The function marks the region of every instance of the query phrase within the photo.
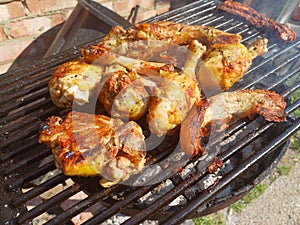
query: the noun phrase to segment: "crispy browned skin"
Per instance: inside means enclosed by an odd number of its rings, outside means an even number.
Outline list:
[[[133,120],[139,119],[146,114],[148,108],[149,96],[148,92],[146,91],[142,82],[138,74],[134,71],[129,71],[125,70],[119,70],[112,72],[106,73],[103,78],[100,85],[101,86],[98,98],[101,102],[109,114],[114,118],[123,118]]]
[[[83,104],[88,103],[91,96],[96,92],[102,76],[103,74],[103,67],[98,65],[94,65],[89,63],[83,59],[79,59],[77,60],[69,61],[59,66],[52,76],[48,84],[50,95],[53,102],[56,106],[63,108],[70,108],[75,100],[77,104]]]
[[[274,30],[283,41],[287,41],[294,42],[296,39],[296,32],[291,28],[287,25],[278,22],[258,12],[249,6],[232,0],[228,0],[224,2],[223,2],[219,5],[219,9],[221,9],[227,12],[241,16],[247,20],[253,25],[258,27],[262,27],[263,26]]]
[[[140,126],[133,121],[125,123],[118,119],[114,119],[101,115],[95,115],[77,112],[70,112],[64,120],[59,117],[53,116],[48,119],[46,124],[41,131],[39,139],[39,143],[45,143],[52,149],[55,160],[56,166],[64,172],[64,174],[71,176],[94,176],[99,175],[103,177],[100,183],[104,186],[109,186],[118,182],[126,180],[131,175],[140,172],[143,168],[145,161],[145,147],[144,138]]]
[[[199,86],[196,80],[186,74],[182,72],[176,73],[178,72],[161,71],[161,73],[156,86],[151,89],[151,98],[149,103],[149,107],[148,111],[147,120],[150,130],[158,136],[161,136],[168,133],[180,125],[185,118],[189,111],[195,103],[199,102],[201,95]]]
[[[147,40],[162,40],[170,42],[176,44],[180,45],[184,45],[189,44],[191,40],[197,40],[205,45],[209,45],[215,43],[237,43],[241,41],[241,35],[233,34],[216,29],[212,27],[196,25],[187,25],[182,23],[178,23],[169,21],[156,21],[158,22],[137,24],[130,32],[136,39]]]
[[[197,40],[206,45],[210,45],[216,43],[239,43],[242,39],[240,35],[228,33],[211,27],[193,25],[188,25],[167,21],[158,21],[158,22],[139,24],[135,25],[133,28],[126,30],[118,26],[113,28],[111,32],[96,46],[86,46],[82,48],[82,56],[92,63],[108,51],[113,51],[121,55],[125,55],[129,57],[145,60],[155,56],[174,45],[188,45],[193,40]]]
[[[240,90],[232,92],[224,92],[208,99],[199,108],[195,107],[191,110],[182,124],[180,134],[180,139],[182,148],[186,153],[191,155],[202,154],[206,151],[201,147],[201,139],[206,136],[207,136],[212,132],[218,132],[223,131],[233,122],[241,118],[246,117],[253,119],[254,115],[258,114],[265,118],[268,121],[280,122],[285,121],[286,117],[284,110],[286,106],[286,103],[282,97],[273,91],[257,90]]]
[[[207,52],[202,63],[197,72],[197,78],[199,81],[201,86],[203,86],[207,88],[211,85],[219,86],[219,89],[224,90],[228,90],[232,85],[240,80],[248,70],[251,67],[253,59],[262,54],[267,52],[267,39],[258,39],[253,43],[246,47],[246,46],[240,43],[232,44],[214,44],[208,48]],[[215,83],[211,81],[212,78],[215,79]]]

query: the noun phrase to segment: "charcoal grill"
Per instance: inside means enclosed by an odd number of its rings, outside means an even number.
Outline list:
[[[52,104],[47,88],[47,83],[53,72],[60,64],[80,56],[81,45],[27,66],[1,75],[0,89],[1,115],[0,124],[1,128],[0,159],[0,190],[1,224],[30,224],[46,213],[52,215],[45,224],[71,224],[71,219],[92,206],[93,216],[83,224],[100,224],[118,213],[126,214],[130,217],[123,224],[138,224],[148,219],[158,220],[163,224],[177,224],[186,219],[209,214],[232,204],[246,194],[272,170],[285,152],[289,143],[289,138],[300,129],[300,119],[293,116],[293,112],[300,106],[300,99],[294,99],[290,96],[300,90],[300,40],[298,39],[293,43],[284,43],[276,38],[272,32],[263,31],[252,26],[238,17],[232,16],[218,10],[215,1],[207,0],[200,0],[155,17],[147,21],[167,20],[185,23],[212,26],[222,30],[242,35],[244,43],[248,43],[259,37],[267,37],[269,41],[269,52],[254,60],[252,67],[241,81],[231,89],[261,88],[276,91],[283,96],[288,103],[286,111],[288,115],[287,121],[283,123],[269,123],[258,117],[254,121],[243,120],[228,129],[224,135],[207,147],[212,153],[202,159],[191,158],[182,170],[162,182],[146,186],[131,187],[120,184],[107,189],[102,189],[94,178],[67,177],[55,168],[51,150],[37,142],[41,122],[51,115],[65,116],[68,111],[59,109]],[[224,161],[225,167],[215,174],[211,183],[204,185],[210,176],[206,169],[208,164],[215,160],[215,156]],[[154,158],[162,159],[171,151],[176,141],[166,139],[165,149],[150,151]],[[69,208],[62,207],[66,201],[79,192],[83,192],[88,196]],[[100,38],[88,43],[97,43]]]

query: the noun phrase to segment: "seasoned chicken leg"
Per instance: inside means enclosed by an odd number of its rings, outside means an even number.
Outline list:
[[[267,39],[259,39],[247,47],[240,43],[230,44],[214,44],[208,48],[207,52],[204,58],[204,63],[201,64],[197,73],[197,78],[202,86],[207,87],[205,88],[209,89],[210,85],[212,89],[217,88],[221,90],[227,90],[243,76],[248,70],[251,67],[253,59],[262,54],[267,52]]]
[[[202,154],[206,151],[201,147],[201,139],[206,136],[210,135],[211,132],[219,132],[223,131],[233,122],[241,118],[246,117],[253,119],[254,115],[258,114],[265,118],[268,121],[280,122],[285,121],[286,117],[285,112],[286,103],[282,97],[273,91],[257,90],[240,90],[232,92],[224,92],[208,99],[201,105],[192,109],[182,124],[180,132],[180,139],[182,148],[186,153],[191,155]]]
[[[196,80],[192,78],[188,75],[183,72],[167,72],[162,70],[160,77],[157,82],[157,86],[151,89],[151,99],[149,103],[149,107],[148,111],[147,120],[150,130],[158,136],[161,136],[171,131],[180,125],[185,118],[188,112],[192,107],[195,104],[200,100],[201,96],[200,89],[198,84]]]
[[[145,86],[148,86],[150,97],[147,119],[151,132],[155,133],[156,135],[161,136],[172,130],[181,123],[193,105],[200,100],[201,96],[200,89],[197,80],[182,71],[176,72],[174,66],[161,63],[149,62],[118,55],[110,52],[110,58],[112,63],[117,63],[127,68],[132,71],[136,71],[141,76]],[[123,99],[117,99],[125,104],[126,97],[125,95]],[[116,91],[114,95],[122,92],[122,88]],[[116,80],[108,86],[111,86],[117,85]],[[192,63],[188,65],[194,69],[196,67]],[[103,98],[104,94],[100,94],[100,99]],[[138,89],[137,93],[141,93]],[[194,61],[195,65],[198,62]],[[106,88],[103,89],[105,92]]]
[[[138,74],[133,70],[129,72],[124,68],[113,72],[106,73],[103,77],[100,86],[101,86],[98,98],[103,105],[106,110],[108,111],[112,118],[122,118],[131,120],[135,120],[140,118],[145,115],[148,109],[149,95],[145,89],[143,84]]]
[[[70,112],[64,120],[59,117],[53,116],[48,119],[46,124],[41,131],[39,139],[39,143],[46,143],[52,150],[57,167],[63,171],[65,175],[72,176],[102,176],[101,185],[106,187],[128,179],[130,175],[138,173],[143,169],[145,162],[145,145],[142,130],[138,124],[132,121],[125,123],[118,119],[114,119],[101,115],[95,115],[77,112]]]
[[[78,59],[73,61],[67,62],[61,65],[54,73],[48,84],[50,95],[53,102],[56,106],[63,108],[71,108],[74,101],[78,104],[82,105],[89,102],[91,95],[95,94],[100,83],[103,73],[103,66],[90,64],[86,60],[82,59]]]
[[[86,46],[82,48],[82,56],[91,62],[93,62],[103,55],[103,50],[108,51],[112,51],[118,54],[138,59],[147,60],[170,48],[172,45],[188,45],[192,40],[196,40],[205,45],[210,45],[216,43],[239,43],[242,39],[240,35],[228,33],[211,27],[192,25],[188,25],[167,21],[158,21],[153,23],[136,24],[133,28],[126,30],[118,26],[113,28],[111,32],[97,45],[93,46]]]

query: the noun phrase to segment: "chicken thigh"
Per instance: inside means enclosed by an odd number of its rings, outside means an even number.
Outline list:
[[[284,111],[286,106],[286,103],[280,95],[272,91],[261,90],[257,89],[258,90],[241,90],[230,92],[224,92],[209,98],[197,107],[194,107],[189,113],[185,120],[183,121],[180,132],[180,138],[182,149],[189,155],[203,154],[205,150],[201,145],[202,138],[211,134],[211,132],[220,132],[225,130],[232,123],[243,117],[247,117],[252,120],[256,114],[258,114],[268,121],[281,122],[286,121],[286,115]]]
[[[145,154],[146,149],[142,130],[138,124],[132,121],[125,123],[118,119],[113,119],[103,115],[95,115],[77,112],[70,112],[64,120],[60,117],[53,116],[48,119],[46,125],[44,125],[40,133],[39,142],[47,144],[52,150],[57,168],[61,169],[65,175],[72,176],[102,176],[100,184],[105,187],[127,180],[131,175],[141,172],[145,163]]]

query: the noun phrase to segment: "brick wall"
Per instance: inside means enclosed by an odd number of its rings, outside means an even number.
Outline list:
[[[9,69],[16,68],[38,59],[42,58],[45,52],[51,43],[64,22],[68,17],[78,2],[75,0],[32,0],[12,1],[8,3],[1,3],[1,0],[0,1],[0,75]],[[137,18],[137,22],[138,22],[169,10],[170,6],[170,0],[95,0],[98,2],[111,9],[121,15],[122,17],[127,18],[131,10],[134,6],[139,5],[139,12]]]

